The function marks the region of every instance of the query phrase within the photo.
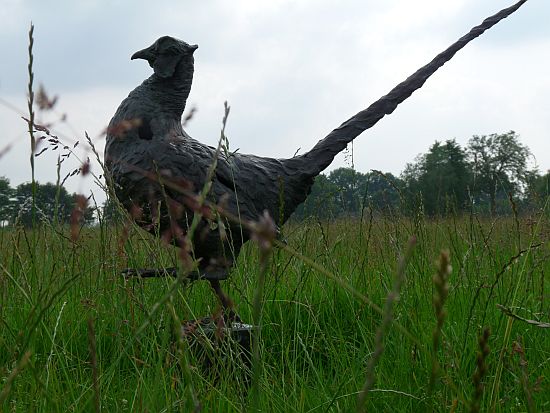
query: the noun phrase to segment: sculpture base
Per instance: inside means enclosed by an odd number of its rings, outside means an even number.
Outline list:
[[[166,267],[164,268],[127,268],[121,271],[121,275],[126,279],[135,278],[157,278],[170,277],[177,278],[179,269],[176,267]],[[185,278],[191,281],[203,280],[214,281],[221,281],[227,279],[229,273],[226,268],[215,270],[207,270],[193,271],[186,274]]]
[[[182,327],[182,335],[189,345],[191,353],[202,369],[205,374],[215,381],[226,379],[230,379],[248,386],[251,376],[251,363],[252,341],[253,334],[257,330],[254,326],[237,321],[227,321],[220,315],[219,317],[206,317],[202,319],[183,322]]]

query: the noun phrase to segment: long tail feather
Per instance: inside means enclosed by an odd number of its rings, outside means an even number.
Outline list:
[[[373,126],[387,114],[391,114],[397,106],[409,97],[413,92],[422,87],[426,80],[455,55],[460,49],[521,7],[528,0],[522,0],[486,19],[479,25],[473,28],[465,35],[437,56],[429,63],[418,70],[404,81],[392,89],[389,93],[378,100],[343,123],[315,145],[312,150],[301,156],[288,160],[292,163],[298,162],[302,165],[300,169],[312,177],[317,175],[329,165],[337,154],[346,148],[347,144],[363,132]]]

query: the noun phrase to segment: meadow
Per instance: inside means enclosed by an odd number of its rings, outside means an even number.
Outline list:
[[[182,336],[181,322],[216,313],[219,308],[206,282],[186,283],[183,278],[123,279],[121,269],[181,265],[177,251],[129,224],[101,223],[94,227],[70,228],[45,222],[33,230],[20,227],[0,230],[0,410],[5,412],[52,411],[140,411],[144,412],[201,411],[329,412],[336,411],[550,411],[550,351],[549,320],[550,223],[547,210],[531,216],[484,218],[474,214],[436,219],[379,215],[367,209],[362,217],[328,222],[310,221],[287,224],[282,230],[288,244],[273,248],[267,261],[261,260],[257,244],[248,242],[226,286],[244,322],[255,320],[253,298],[260,294],[259,352],[250,365],[242,360],[226,338],[223,349],[216,351],[203,342],[199,345],[216,361],[206,368],[203,353],[191,350],[198,342]]]

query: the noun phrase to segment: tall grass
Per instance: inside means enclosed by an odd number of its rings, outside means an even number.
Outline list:
[[[398,263],[412,232],[417,234],[417,244],[407,266],[399,298],[393,305],[393,320],[413,336],[413,340],[391,325],[384,336],[384,351],[375,367],[376,381],[366,400],[366,410],[419,411],[428,409],[447,410],[456,403],[460,410],[468,409],[479,346],[477,338],[483,326],[491,327],[490,347],[496,349],[504,348],[504,352],[490,352],[485,361],[487,370],[474,385],[491,388],[502,363],[495,411],[527,410],[530,402],[538,412],[550,409],[548,389],[550,339],[546,330],[516,320],[511,326],[512,337],[521,337],[524,363],[514,355],[512,343],[506,345],[507,316],[496,308],[497,303],[528,319],[548,320],[549,222],[541,217],[536,232],[521,219],[519,229],[513,219],[491,221],[470,217],[437,220],[376,217],[369,226],[350,219],[336,222],[293,224],[285,227],[289,247],[339,278],[357,293],[350,292],[291,252],[276,248],[266,268],[261,310],[262,324],[259,351],[262,364],[257,404],[261,411],[348,411],[356,409],[357,396],[366,379],[369,362],[376,348],[376,333],[384,316],[356,296],[360,294],[382,307],[392,289]],[[0,372],[3,411],[92,411],[99,395],[102,410],[189,411],[201,406],[204,411],[246,411],[251,403],[247,374],[230,356],[225,357],[216,378],[204,367],[199,356],[189,351],[189,343],[182,343],[190,375],[186,375],[178,360],[172,308],[180,320],[196,318],[216,312],[217,303],[205,282],[179,286],[170,301],[162,301],[172,288],[171,280],[124,280],[119,271],[127,267],[173,266],[179,259],[177,252],[131,226],[126,237],[124,227],[104,223],[102,227],[83,229],[77,241],[70,240],[70,228],[42,226],[33,231],[38,240],[36,251],[30,251],[29,230],[20,227],[0,231],[1,298]],[[435,260],[441,248],[449,248],[453,270],[445,305],[448,315],[440,331],[441,343],[437,358],[440,368],[431,393],[429,387],[432,370],[432,336],[436,321],[432,303]],[[253,298],[261,270],[258,247],[246,245],[228,286],[242,320],[253,321]],[[479,392],[480,412],[489,408],[490,391]],[[91,361],[92,325],[95,339],[95,362]],[[519,248],[531,251],[510,262]],[[519,246],[514,231],[520,230],[524,244]],[[544,245],[529,249],[531,240]],[[523,283],[514,295],[519,275]],[[192,387],[195,403],[188,390]]]

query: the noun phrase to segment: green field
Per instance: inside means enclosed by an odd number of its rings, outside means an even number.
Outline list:
[[[0,411],[93,411],[98,402],[103,411],[252,411],[304,412],[355,411],[359,394],[367,379],[374,380],[366,396],[366,411],[470,411],[473,407],[476,368],[487,368],[477,387],[482,411],[550,411],[550,330],[505,315],[496,305],[502,305],[521,318],[549,323],[550,222],[540,217],[483,219],[472,215],[438,220],[370,216],[367,212],[363,219],[291,224],[284,228],[288,249],[275,248],[269,261],[261,301],[260,357],[253,375],[229,349],[207,370],[200,354],[188,348],[198,342],[183,339],[175,326],[187,319],[198,318],[217,312],[217,304],[205,281],[190,285],[171,279],[123,280],[120,269],[178,265],[178,252],[137,229],[123,225],[83,228],[75,241],[71,240],[70,229],[45,225],[34,231],[10,228],[1,230],[0,307]],[[248,243],[227,286],[244,321],[253,320],[253,300],[261,273],[257,245]],[[440,251],[448,249],[452,263],[445,308],[447,315],[433,345],[437,322],[433,302]],[[484,327],[490,328],[489,352],[483,361],[475,361],[480,350],[478,339]],[[397,269],[413,236],[417,239],[403,273]],[[401,278],[401,292],[391,307],[384,304]],[[373,302],[385,315],[373,308]]]

